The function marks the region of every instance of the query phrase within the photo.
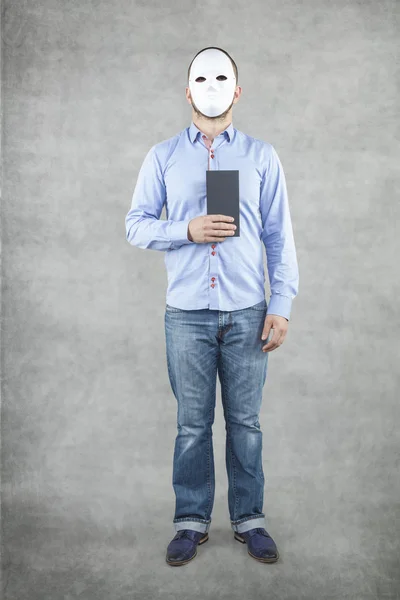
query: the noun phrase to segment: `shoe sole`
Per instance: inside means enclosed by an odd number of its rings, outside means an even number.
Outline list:
[[[194,559],[197,555],[197,548],[195,553],[192,557],[187,560],[181,561],[171,561],[166,558],[166,562],[171,566],[181,566],[188,563],[189,562]],[[200,545],[208,541],[209,537],[208,532],[200,540],[197,545]]]
[[[277,550],[277,554],[275,557],[265,558],[258,557],[254,555],[248,550],[248,554],[256,560],[263,563],[272,563],[276,562],[279,558],[279,553]],[[239,534],[235,532],[234,534],[234,538],[240,542],[246,544],[246,540]]]

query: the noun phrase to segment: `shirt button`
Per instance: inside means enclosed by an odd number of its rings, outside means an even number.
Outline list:
[[[211,158],[214,158],[214,155],[212,153]]]
[[[211,280],[214,281],[215,281],[215,277],[212,277]]]
[[[216,244],[212,244],[212,248],[215,248],[216,246]]]
[[[214,288],[215,284],[211,284],[211,287]]]
[[[214,250],[212,253],[213,257],[216,253]]]

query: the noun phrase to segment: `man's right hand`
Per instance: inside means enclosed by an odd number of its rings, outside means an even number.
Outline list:
[[[233,223],[233,218],[225,215],[205,215],[194,218],[189,222],[188,231],[188,240],[198,243],[221,242],[234,234],[236,227]]]

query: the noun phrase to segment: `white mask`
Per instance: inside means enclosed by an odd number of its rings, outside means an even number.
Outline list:
[[[234,98],[234,94],[236,87],[236,79],[232,64],[228,56],[219,50],[215,49],[207,49],[197,55],[192,64],[190,69],[189,80],[189,87],[194,103],[201,113],[209,117],[215,117],[220,115],[229,108]],[[196,81],[200,77],[203,79]]]

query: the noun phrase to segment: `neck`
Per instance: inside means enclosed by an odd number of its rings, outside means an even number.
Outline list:
[[[231,124],[232,120],[232,116],[231,111],[222,118],[210,118],[200,115],[193,111],[192,118],[193,123],[197,126],[200,131],[206,135],[212,141]]]

